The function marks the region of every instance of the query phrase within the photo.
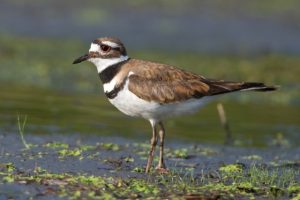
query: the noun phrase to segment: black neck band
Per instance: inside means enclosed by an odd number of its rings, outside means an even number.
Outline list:
[[[127,62],[130,58],[127,58],[129,59],[120,62],[113,65],[109,66],[101,72],[99,74],[100,80],[101,80],[103,84],[110,82],[120,70],[122,65]]]

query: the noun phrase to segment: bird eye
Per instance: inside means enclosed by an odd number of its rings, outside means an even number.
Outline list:
[[[102,51],[105,52],[106,52],[110,51],[111,47],[107,45],[102,45],[100,46]]]

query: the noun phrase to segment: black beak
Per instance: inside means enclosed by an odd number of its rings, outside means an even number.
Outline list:
[[[73,64],[77,64],[82,62],[90,58],[90,55],[88,54],[86,54],[78,58],[73,61]]]

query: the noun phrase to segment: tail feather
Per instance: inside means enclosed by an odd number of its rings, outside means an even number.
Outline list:
[[[263,83],[250,82],[246,82],[241,85],[241,87],[240,91],[259,91],[264,92],[277,90],[278,88],[278,86],[267,86]]]
[[[263,83],[253,82],[241,82],[213,81],[211,80],[205,83],[210,86],[210,95],[216,95],[221,94],[238,91],[260,91],[262,92],[273,91],[279,88],[277,87],[279,86],[267,86]]]

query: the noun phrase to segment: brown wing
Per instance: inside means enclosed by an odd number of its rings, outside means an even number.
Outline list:
[[[236,91],[253,88],[253,90],[264,91],[273,90],[273,87],[267,87],[262,83],[255,83],[233,82],[218,80],[207,79],[204,77],[171,66],[160,64],[148,63],[142,63],[144,67],[135,68],[137,69],[132,71],[135,73],[129,76],[129,90],[139,97],[147,101],[153,101],[162,104],[177,102],[194,98],[198,98]]]
[[[129,76],[129,90],[139,97],[147,101],[153,101],[158,102],[162,104],[181,101],[193,98],[199,98],[208,95],[210,88],[208,84],[202,81],[205,78],[194,74],[171,66],[160,64],[147,62],[146,64],[141,61],[135,61],[140,62],[134,71],[133,70],[134,74]]]
[[[186,82],[178,80],[175,80],[171,82],[163,81],[159,81],[151,79],[145,79],[137,75],[131,75],[129,78],[129,90],[139,97],[145,100],[158,102],[163,104],[168,103],[181,101],[192,98],[199,98],[206,95],[205,94],[209,88],[206,84],[199,81],[194,80],[190,80]]]

